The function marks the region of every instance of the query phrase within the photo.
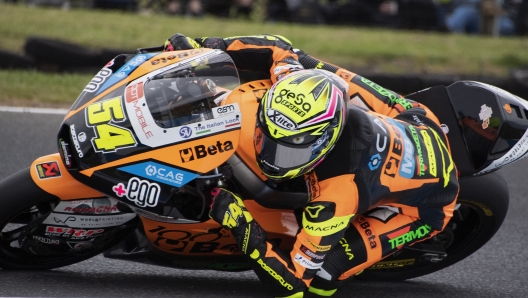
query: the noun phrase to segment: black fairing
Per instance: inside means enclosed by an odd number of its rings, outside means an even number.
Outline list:
[[[461,176],[468,176],[483,172],[491,171],[522,157],[524,153],[518,153],[510,162],[507,158],[503,163],[489,168],[492,162],[502,157],[506,154],[515,155],[513,148],[525,134],[528,128],[528,111],[523,100],[516,96],[496,87],[474,81],[459,81],[447,87],[439,86],[430,88],[407,96],[407,98],[415,100],[424,104],[432,110],[442,123],[448,127],[449,132],[447,133],[454,161]],[[525,150],[521,147],[517,146],[521,150]]]

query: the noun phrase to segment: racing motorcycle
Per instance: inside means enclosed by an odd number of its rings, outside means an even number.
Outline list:
[[[0,267],[4,269],[51,269],[76,263],[102,253],[107,257],[178,268],[235,271],[250,269],[230,233],[208,217],[212,189],[221,186],[242,194],[247,209],[268,233],[269,240],[285,250],[291,249],[299,224],[296,214],[309,199],[295,181],[285,186],[271,183],[257,168],[253,147],[240,144],[252,144],[258,103],[271,84],[268,79],[250,80],[235,65],[227,54],[218,50],[200,49],[172,52],[162,52],[142,48],[134,55],[119,55],[102,68],[87,85],[64,118],[57,135],[58,153],[37,158],[31,165],[0,182]],[[359,274],[358,278],[374,280],[402,280],[421,276],[449,266],[465,258],[483,246],[501,226],[508,209],[508,188],[503,178],[496,170],[527,155],[528,105],[521,99],[499,88],[473,81],[460,81],[447,87],[439,86],[411,94],[406,97],[424,103],[438,116],[449,139],[454,161],[460,176],[460,192],[454,215],[443,232],[428,240],[407,246]],[[357,104],[356,99],[350,99],[350,104]],[[335,249],[347,249],[338,245]]]

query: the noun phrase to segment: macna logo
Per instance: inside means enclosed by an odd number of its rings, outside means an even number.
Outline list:
[[[211,155],[215,155],[219,153],[223,153],[227,151],[231,151],[234,149],[233,145],[231,141],[224,141],[226,142],[217,141],[216,144],[211,145],[207,147],[203,145],[198,145],[191,148],[187,148],[180,150],[180,156],[183,163],[188,162],[199,159],[204,158]]]
[[[155,162],[150,161],[145,163],[136,164],[119,168],[119,170],[129,173],[133,175],[138,176],[166,184],[176,187],[181,187],[191,181],[198,176],[197,174],[178,169],[160,164]]]

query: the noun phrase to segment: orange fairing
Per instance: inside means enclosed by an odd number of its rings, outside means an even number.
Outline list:
[[[205,173],[225,162],[237,149],[239,142],[239,134],[240,130],[237,130],[209,136],[206,138],[193,140],[191,141],[131,156],[103,164],[95,167],[80,171],[80,173],[90,177],[96,171],[144,160],[153,159],[187,169],[200,173]]]
[[[260,177],[263,181],[267,180],[267,177],[263,175],[256,162],[256,156],[253,141],[255,131],[257,112],[259,102],[265,93],[272,85],[271,81],[267,80],[263,80],[259,81],[255,81],[245,84],[234,90],[226,100],[225,105],[237,102],[243,115],[242,120],[240,140],[241,145],[237,148],[236,153],[251,170]]]
[[[226,255],[241,254],[233,236],[228,230],[220,228],[219,224],[211,220],[205,222],[197,223],[180,224],[160,222],[141,217],[143,224],[145,234],[153,246],[158,249],[173,254],[180,254],[192,256],[207,256],[223,254]]]
[[[173,254],[181,254],[194,256],[231,255],[236,255],[241,253],[232,234],[226,229],[222,229],[219,224],[212,220],[199,223],[168,223],[156,221],[140,216],[143,223],[145,234],[154,247],[163,251]],[[292,246],[298,226],[293,212],[286,210],[275,210],[267,209],[250,200],[246,200],[244,203],[257,222],[267,231],[268,239],[281,240],[275,242],[280,243],[281,248],[285,249]]]
[[[56,196],[62,200],[73,200],[83,198],[101,197],[105,195],[81,183],[73,178],[67,170],[58,153],[50,155],[41,157],[35,160],[30,167],[30,171],[32,179],[40,188],[49,193]]]

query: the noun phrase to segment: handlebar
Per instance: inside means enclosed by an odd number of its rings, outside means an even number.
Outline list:
[[[159,52],[164,50],[164,46],[154,46],[156,47],[139,48],[136,50],[136,54],[140,54],[152,52]]]

